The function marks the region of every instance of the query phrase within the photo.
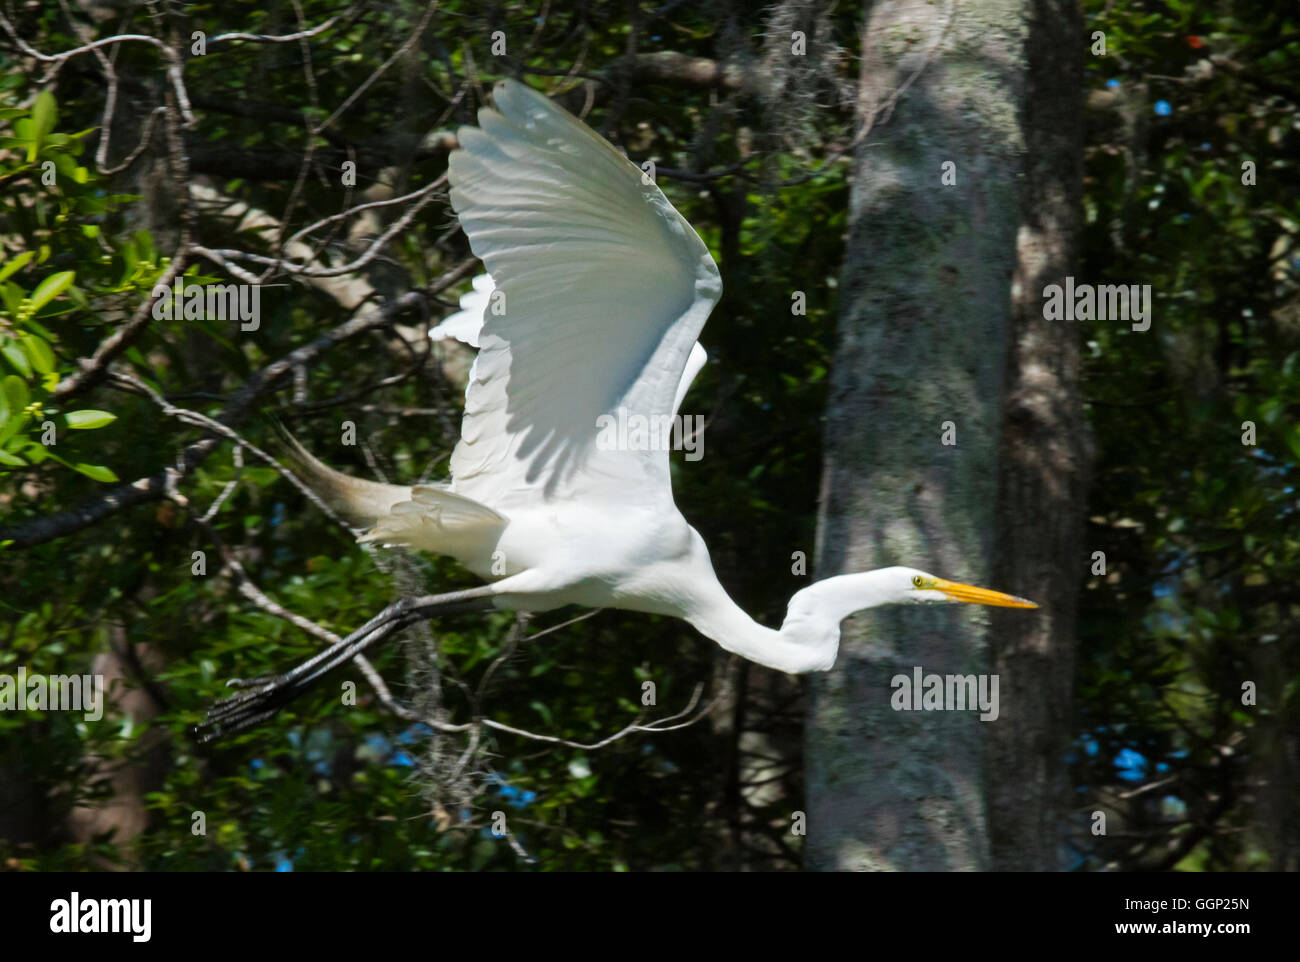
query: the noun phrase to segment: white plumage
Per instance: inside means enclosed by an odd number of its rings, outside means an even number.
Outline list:
[[[479,110],[477,128],[462,128],[450,162],[451,200],[473,250],[489,270],[434,333],[480,348],[468,383],[462,434],[452,456],[450,482],[411,488],[360,481],[331,470],[294,444],[295,459],[311,484],[357,524],[370,526],[366,538],[451,555],[488,582],[496,606],[541,611],[573,603],[681,616],[723,647],[764,665],[791,672],[830,669],[836,655],[841,619],[858,610],[888,603],[955,601],[1034,608],[1024,599],[950,582],[906,567],[829,578],[795,593],[780,632],[758,625],[731,601],[714,574],[705,544],[672,502],[668,452],[656,445],[609,451],[596,443],[602,414],[660,419],[674,415],[707,356],[696,340],[722,289],[718,268],[698,235],[643,172],[594,132],[530,88],[508,80],[494,90],[495,107]]]

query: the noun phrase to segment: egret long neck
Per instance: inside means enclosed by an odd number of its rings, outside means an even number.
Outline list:
[[[887,602],[885,589],[888,579],[883,571],[833,577],[816,583],[798,592],[791,598],[784,623],[779,631],[759,625],[735,603],[715,580],[697,584],[695,602],[686,619],[702,633],[727,650],[774,669],[795,673],[830,669],[838,651],[841,621],[851,613]]]

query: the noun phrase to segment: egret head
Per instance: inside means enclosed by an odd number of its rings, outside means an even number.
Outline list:
[[[836,576],[817,582],[793,595],[788,615],[796,621],[830,622],[836,625],[845,617],[855,612],[886,605],[960,602],[1002,607],[1037,609],[1036,603],[1017,596],[947,580],[913,568],[896,566],[854,574]]]
[[[890,570],[898,574],[890,581],[896,581],[899,602],[905,603],[923,603],[958,602],[1000,607],[1037,608],[1037,604],[1026,599],[1001,592],[947,580],[916,569],[899,567]]]

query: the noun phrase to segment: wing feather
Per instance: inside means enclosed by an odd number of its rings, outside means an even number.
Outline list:
[[[706,246],[655,185],[643,182],[642,171],[595,133],[541,95],[516,82],[507,80],[495,88],[495,109],[481,109],[478,128],[461,128],[458,149],[450,158],[451,199],[476,255],[483,261],[501,295],[502,314],[486,311],[467,394],[462,434],[451,459],[454,490],[485,504],[575,496],[618,487],[620,496],[670,497],[667,451],[603,451],[597,443],[601,415],[671,416],[695,340],[722,289],[719,274]]]

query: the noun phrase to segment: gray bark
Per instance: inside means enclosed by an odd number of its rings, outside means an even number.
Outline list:
[[[1003,417],[993,581],[1040,603],[1033,617],[1007,610],[990,611],[993,670],[1000,676],[1002,715],[986,732],[987,802],[994,869],[1037,872],[1064,868],[1065,805],[1069,804],[1064,760],[1071,736],[1074,669],[1074,637],[1079,587],[1090,560],[1082,541],[1089,459],[1079,385],[1080,327],[1043,318],[1043,288],[1076,273],[1081,211],[1083,140],[1083,19],[1076,0],[1031,0],[1024,121],[1027,151],[1017,246],[1018,264],[1012,289],[1012,329]]]
[[[840,323],[825,430],[825,463],[818,542],[818,577],[903,563],[954,580],[988,584],[1002,394],[1024,145],[1020,111],[1024,90],[1025,3],[1009,0],[941,6],[924,0],[900,0],[889,4],[867,4],[859,102],[860,121],[873,127],[857,146],[847,246],[841,282]],[[987,671],[986,610],[963,606],[885,608],[847,620],[838,665],[829,675],[812,680],[806,735],[808,832],[805,862],[810,869],[976,870],[990,865],[983,796],[983,742],[986,727],[973,712],[896,712],[890,708],[891,677],[917,667],[943,674]],[[944,162],[955,163],[956,186],[941,184]],[[955,424],[956,446],[940,443],[945,421]]]

